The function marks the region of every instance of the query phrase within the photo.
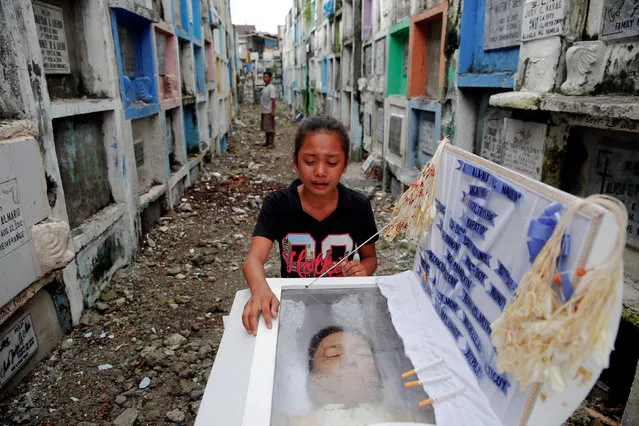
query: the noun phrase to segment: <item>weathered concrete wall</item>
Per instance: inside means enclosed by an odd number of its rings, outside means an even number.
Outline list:
[[[0,5],[0,21],[4,23],[5,27],[5,31],[0,31],[0,65],[3,77],[0,81],[0,119],[14,119],[26,117],[25,101],[23,98],[23,89],[26,89],[28,85],[24,82],[25,75],[19,72],[22,58],[15,54],[16,49],[20,45],[19,40],[20,34],[16,29],[12,31],[11,25],[19,25],[16,16],[16,12],[11,3],[4,3]]]
[[[83,299],[86,306],[92,306],[115,271],[130,261],[131,240],[134,236],[126,224],[126,220],[120,218],[108,229],[99,235],[97,240],[85,245],[83,249],[76,254],[77,278],[81,284]]]
[[[175,173],[186,163],[186,150],[184,142],[184,133],[182,121],[182,115],[179,108],[164,111],[165,117],[164,123],[165,131],[165,139],[167,144],[169,155],[169,165],[171,173]]]
[[[188,43],[180,41],[179,45],[181,85],[182,95],[183,98],[188,97],[193,97],[195,94],[195,68],[193,52],[191,45]]]
[[[107,175],[107,165],[105,145],[103,138],[103,120],[101,114],[90,114],[71,118],[60,119],[53,121],[53,129],[56,148],[69,216],[69,220],[72,228],[79,226],[82,222],[112,202],[112,197]]]
[[[134,157],[137,173],[137,180],[138,192],[141,196],[154,185],[160,185],[166,182],[168,178],[166,150],[164,144],[164,137],[160,123],[160,119],[159,115],[153,115],[151,116],[131,121],[132,135],[134,147]]]
[[[43,359],[47,357],[51,350],[57,346],[64,334],[64,330],[61,325],[54,303],[50,294],[43,288],[32,297],[6,321],[0,325],[0,338],[13,331],[14,327],[27,315],[30,315],[37,341],[37,350],[20,369],[14,372],[12,376],[5,384],[2,389],[2,392],[8,392],[15,387],[30,370],[34,367]],[[3,380],[13,373],[10,371],[5,371],[5,366],[0,366],[0,377],[4,375]],[[58,282],[52,285],[60,285]]]
[[[58,0],[49,0],[47,3],[61,8],[64,20],[64,32],[66,36],[67,52],[71,70],[71,74],[47,74],[46,77],[49,95],[52,100],[59,98],[79,98],[83,96],[90,96],[94,94],[88,92],[83,81],[83,77],[80,69],[79,58],[81,54],[79,44],[82,37],[77,37],[81,34],[76,26],[76,15],[81,16],[81,8],[80,3],[70,3],[66,1]]]
[[[141,233],[148,228],[167,198],[177,201],[196,176],[202,160],[196,155],[187,166],[182,101],[196,101],[182,98],[179,83],[183,79],[194,87],[195,78],[192,59],[193,41],[185,45],[182,71],[176,44],[174,57],[168,60],[178,82],[176,94],[169,90],[162,93],[176,96],[161,104],[162,108],[170,108],[169,137],[165,143],[166,117],[158,103],[134,116],[140,120],[134,123],[125,115],[113,29],[111,25],[111,7],[118,8],[120,15],[130,19],[129,25],[151,29],[150,21],[163,20],[157,25],[176,41],[170,0],[108,0],[46,1],[49,5],[61,8],[61,20],[45,22],[39,15],[37,24],[32,2],[23,0],[9,0],[0,2],[0,69],[4,77],[0,83],[0,170],[0,185],[6,186],[18,176],[22,188],[30,188],[30,181],[39,181],[38,203],[20,193],[27,225],[25,239],[33,238],[34,250],[19,249],[0,257],[0,263],[10,261],[12,268],[0,267],[0,280],[4,298],[0,303],[0,327],[7,326],[6,320],[18,310],[35,302],[34,317],[47,318],[47,307],[36,303],[42,288],[56,282],[55,306],[68,313],[62,323],[78,322],[84,306],[90,306],[116,270],[131,260],[141,238]],[[232,28],[228,1],[216,1],[217,10],[211,11],[214,23],[223,26],[223,39],[213,40],[210,29],[194,25],[188,38],[196,37],[196,45],[214,44],[225,47],[219,63],[225,66],[219,97],[216,87],[209,87],[198,99],[202,117],[222,118],[223,125],[211,126],[227,135],[231,124],[233,85],[234,39],[228,32]],[[57,51],[69,56],[69,69],[58,67],[64,73],[52,74],[51,59],[56,53],[44,51],[42,42],[51,29],[64,30],[65,43],[56,45]],[[7,151],[16,138],[27,138],[34,148],[29,156]],[[196,136],[210,136],[208,119],[199,120],[196,113],[192,125]],[[192,17],[192,22],[210,24],[208,1],[199,2],[201,15]],[[144,65],[157,63],[158,47],[153,43],[144,52]],[[47,252],[42,243],[44,237],[56,237],[61,247],[57,253]],[[144,164],[137,168],[135,140],[143,140]],[[175,144],[176,169],[170,173],[168,140]],[[38,340],[46,337],[47,330],[37,330]],[[9,167],[3,164],[9,158],[19,162]],[[41,211],[37,217],[30,213],[36,207]],[[23,219],[12,213],[11,221]],[[2,200],[2,210],[10,204]],[[70,240],[69,224],[74,230]],[[15,169],[17,176],[6,174]],[[149,192],[143,190],[157,183]]]
[[[51,211],[47,201],[45,176],[36,139],[23,137],[0,141],[0,306],[5,305],[48,271],[39,265],[39,256],[32,243],[34,236],[33,227],[51,215]],[[51,241],[58,241],[52,235]],[[36,233],[35,237],[42,236]]]
[[[604,68],[602,80],[596,84],[593,94],[621,95],[628,96],[632,95],[639,96],[639,43],[624,43],[620,44],[607,45],[604,57]]]
[[[177,41],[177,37],[156,28],[155,34],[156,44],[156,50],[158,53],[158,86],[161,100],[169,105],[168,100],[179,99],[180,92],[179,69]],[[177,104],[172,102],[170,106],[174,106]]]

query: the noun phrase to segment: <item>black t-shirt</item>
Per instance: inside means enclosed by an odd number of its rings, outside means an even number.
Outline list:
[[[256,223],[253,235],[267,238],[280,244],[281,276],[287,278],[312,277],[319,276],[344,256],[377,232],[374,216],[369,200],[363,195],[338,183],[338,206],[327,218],[320,222],[303,211],[297,188],[302,182],[298,178],[287,189],[275,191],[266,197]],[[330,276],[342,276],[341,265],[329,273]],[[370,243],[377,241],[377,236]]]

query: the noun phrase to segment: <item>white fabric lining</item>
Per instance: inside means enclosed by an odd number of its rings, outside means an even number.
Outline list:
[[[420,280],[413,271],[407,271],[397,275],[379,278],[377,282],[382,293],[386,297],[393,324],[403,341],[406,354],[416,369],[441,357],[444,362],[416,374],[422,380],[448,373],[452,374],[453,378],[440,382],[423,384],[424,391],[432,397],[452,390],[462,385],[466,386],[466,391],[449,399],[433,403],[438,426],[469,424],[493,426],[502,424],[492,409],[488,400],[480,388],[473,374],[452,337],[440,319],[421,287]]]

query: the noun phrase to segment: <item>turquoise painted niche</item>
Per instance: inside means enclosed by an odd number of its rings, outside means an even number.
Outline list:
[[[387,76],[387,95],[399,95],[406,96],[408,83],[408,51],[410,27],[410,20],[406,18],[389,29],[389,38]]]
[[[199,46],[194,44],[195,73],[196,75],[196,88],[198,93],[202,94],[206,92],[206,83],[203,52],[202,48]]]
[[[198,122],[198,113],[195,105],[183,105],[183,114],[184,128],[187,152],[189,156],[200,154],[201,150],[199,133]]]

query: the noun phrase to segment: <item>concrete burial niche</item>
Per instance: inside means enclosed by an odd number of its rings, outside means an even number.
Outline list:
[[[160,96],[161,109],[167,109],[174,108],[180,104],[180,75],[178,63],[178,49],[176,36],[162,27],[155,25],[155,39],[158,73],[158,84]]]
[[[410,16],[411,12],[411,6],[412,0],[397,0],[393,2],[393,18],[396,22],[404,19]]]
[[[328,67],[327,76],[328,84],[327,88],[327,92],[330,96],[334,93],[335,89],[335,59],[332,55],[331,57],[327,58],[327,69]]]
[[[448,3],[444,2],[417,15],[412,16],[410,20],[409,61],[408,84],[408,97],[426,96],[432,98],[441,98],[444,81],[445,63],[444,49],[446,29],[446,19],[448,7]]]
[[[374,114],[373,113],[373,107],[374,103],[370,102],[365,102],[363,108],[363,148],[369,152],[372,152],[372,139],[374,126],[373,121]]]
[[[167,200],[166,189],[162,187],[162,191],[155,193],[152,199],[145,200],[143,204],[141,204],[140,218],[142,235],[146,235],[157,224],[159,219],[167,214],[169,210]]]
[[[375,31],[385,31],[391,26],[393,18],[393,2],[386,0],[373,0],[375,5],[373,6],[374,20],[373,27]]]
[[[176,28],[176,33],[181,37],[189,40],[193,30],[193,7],[192,0],[172,0],[173,6],[173,18]]]
[[[339,98],[332,94],[329,94],[326,99],[326,113],[332,117],[340,120],[340,109]]]
[[[341,97],[341,120],[348,130],[351,128],[351,91],[343,91]]]
[[[206,91],[206,83],[204,55],[202,47],[195,44],[193,45],[195,68],[196,86],[196,90],[198,94],[204,94]]]
[[[226,106],[225,99],[221,97],[220,97],[218,101],[219,106],[218,111],[218,115],[219,113],[218,119],[219,133],[222,134],[225,132],[226,127],[225,118],[226,116],[224,111],[225,111]]]
[[[164,111],[165,116],[164,123],[164,137],[167,148],[167,157],[171,176],[177,173],[186,163],[187,156],[186,147],[184,143],[184,137],[183,120],[180,107]]]
[[[12,391],[31,370],[43,359],[50,355],[50,351],[59,345],[65,331],[61,325],[56,307],[52,299],[52,295],[45,289],[41,289],[0,326],[0,391],[8,393]],[[64,288],[64,284],[56,281],[48,285],[48,289]]]
[[[626,241],[628,246],[639,249],[639,173],[639,150],[637,146],[637,134],[628,132],[588,128],[589,127],[574,126],[569,130],[566,162],[562,171],[562,186],[574,193],[585,196],[592,194],[608,194],[624,202],[629,214],[628,226],[626,230]],[[634,266],[629,265],[628,269],[633,270]]]
[[[215,82],[215,56],[212,43],[207,41],[205,43],[206,65],[206,78],[207,82]],[[211,90],[216,87],[211,85],[207,84],[207,87]]]
[[[104,56],[104,52],[112,50],[107,46],[108,34],[108,26],[101,8],[96,8],[91,0],[47,0],[47,1],[32,1],[34,16],[43,62],[42,72],[45,74],[49,96],[52,102],[63,99],[98,98],[111,98],[116,95],[113,89],[113,81],[108,62]],[[102,29],[102,37],[95,33],[96,29]]]
[[[309,91],[309,104],[308,102],[309,108],[309,114],[314,114],[316,110],[315,109],[315,90],[314,88],[310,88]]]
[[[355,142],[352,144],[351,151],[352,158],[357,161],[362,161],[363,154],[361,149],[363,128],[360,119],[362,106],[356,97],[352,97],[350,104],[350,129],[352,138]]]
[[[321,61],[321,87],[322,93],[326,93],[329,89],[329,58],[323,58]]]
[[[99,297],[103,288],[109,283],[112,275],[129,262],[132,255],[131,241],[135,238],[125,217],[124,206],[114,205],[103,210],[95,219],[102,224],[101,229],[84,229],[82,236],[74,236],[74,244],[83,247],[76,255],[75,263],[77,267],[77,277],[80,284],[85,306],[92,306]],[[102,230],[103,234],[96,234]]]
[[[171,181],[169,189],[169,201],[172,207],[175,208],[181,204],[181,198],[182,198],[186,188],[189,186],[188,181],[187,170],[185,166],[184,173],[171,178]]]
[[[184,104],[195,102],[196,80],[195,71],[195,62],[192,44],[186,40],[180,39],[179,41],[180,67],[181,85],[182,99]]]
[[[374,91],[381,94],[385,91],[386,87],[387,71],[386,67],[387,59],[387,49],[386,36],[381,37],[376,39],[374,43],[374,73],[375,77],[374,84]]]
[[[384,139],[385,126],[384,115],[384,102],[375,102],[373,112],[374,116],[373,123],[373,149],[381,153],[383,151]]]
[[[351,66],[353,58],[353,49],[352,45],[344,46],[342,54],[343,58],[342,65],[342,87],[345,89],[354,87],[353,86],[352,71]]]
[[[384,150],[388,162],[397,167],[403,168],[408,166],[408,160],[409,156],[407,140],[408,126],[409,117],[408,114],[408,102],[405,98],[397,97],[387,97],[385,100],[384,114],[383,118],[384,122]]]
[[[333,53],[340,53],[341,51],[342,41],[341,37],[342,29],[342,14],[336,16],[335,21],[332,25],[333,31],[333,38],[332,49]]]
[[[208,108],[207,114],[208,118],[208,131],[209,139],[211,143],[211,151],[215,153],[220,151],[215,140],[218,135],[219,131],[217,124],[216,115],[213,110],[213,108]],[[213,105],[218,104],[215,92],[213,91],[209,91],[208,98],[208,105]]]
[[[318,97],[317,95],[316,102],[316,109],[318,114],[323,114],[327,113],[326,106],[327,101],[327,97],[325,93],[320,93]]]
[[[341,56],[338,55],[334,57],[332,71],[333,69],[332,88],[332,92],[340,92],[342,85],[342,77]]]
[[[103,113],[95,113],[57,119],[53,120],[53,134],[69,220],[71,228],[76,228],[89,218],[113,202],[113,198],[108,177],[108,168],[106,152],[106,144],[111,141],[104,141],[104,127],[105,119]]]
[[[389,29],[389,40],[387,60],[388,64],[387,69],[387,88],[386,92],[387,96],[396,95],[406,96],[408,87],[409,61],[409,43],[410,23],[410,19],[405,19]]]
[[[458,78],[457,83],[458,87],[503,88],[514,89],[514,74],[517,73],[520,47],[522,14],[524,2],[500,2],[496,0],[477,0],[463,3],[463,9],[461,15],[461,25],[459,49]]]
[[[120,78],[120,88],[125,110],[126,119],[135,119],[158,113],[160,108],[159,104],[156,71],[155,55],[147,53],[154,51],[154,31],[150,20],[120,8],[111,8],[111,22],[116,52],[116,56]]]
[[[408,153],[407,166],[422,169],[435,153],[441,138],[441,104],[437,102],[431,102],[412,99],[409,103],[409,108]]]
[[[372,37],[373,31],[373,0],[362,0],[362,11],[361,9],[362,17],[362,39],[367,39]]]
[[[352,40],[354,34],[353,7],[353,0],[345,0],[343,4],[343,27],[342,25],[343,40]]]
[[[5,305],[42,275],[37,255],[31,244],[33,226],[50,216],[50,210],[47,200],[45,177],[37,141],[31,137],[5,140],[0,144],[0,307]],[[20,165],[31,165],[28,168]]]
[[[192,14],[191,21],[191,27],[192,35],[195,40],[202,40],[202,20],[200,4],[200,0],[185,0],[190,3],[190,10]]]
[[[138,180],[138,193],[141,196],[150,191],[153,186],[163,186],[167,179],[168,173],[168,164],[164,142],[164,137],[159,121],[159,114],[131,121],[132,135],[135,158]]]
[[[317,92],[321,90],[322,79],[321,60],[311,59],[310,66],[311,71],[310,75],[311,83],[310,83],[312,88],[316,89]]]
[[[215,66],[215,79],[217,83],[217,88],[218,92],[222,92],[223,88],[222,73],[222,60],[218,57],[216,57]],[[257,70],[254,71],[257,72]]]
[[[299,91],[295,91],[294,96],[294,100],[295,112],[301,112],[303,108],[303,92]]]
[[[221,53],[222,48],[221,45],[221,40],[220,38],[222,33],[218,27],[214,27],[212,31],[213,36],[214,48],[215,53],[219,56]],[[251,62],[255,59],[251,58]]]
[[[198,112],[195,104],[183,105],[183,111],[184,133],[188,158],[195,157],[201,153],[198,122]]]
[[[367,79],[372,77],[374,72],[373,65],[373,47],[372,43],[368,43],[370,44],[365,45],[363,49],[362,73],[362,77]]]
[[[151,0],[151,7],[155,14],[161,22],[165,22],[168,24],[173,24],[172,17],[171,0]]]
[[[172,10],[172,21],[176,29],[182,29],[182,15],[181,17],[182,1],[180,0],[171,0]]]
[[[201,147],[201,152],[207,152],[210,146],[209,125],[208,119],[207,106],[206,102],[201,102],[197,104],[198,112],[198,121],[199,135]]]
[[[219,146],[220,152],[226,152],[228,148],[228,138],[226,134],[223,134],[219,139]]]

